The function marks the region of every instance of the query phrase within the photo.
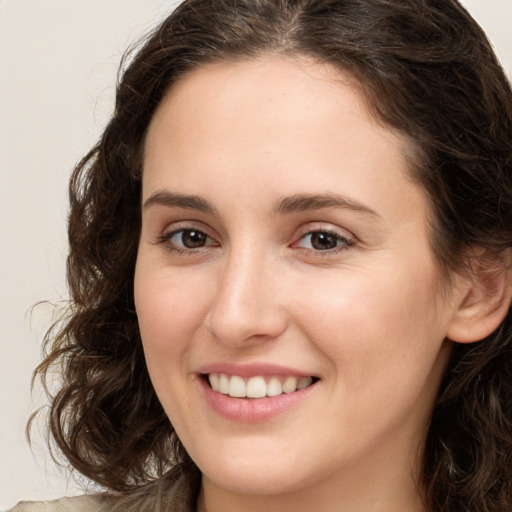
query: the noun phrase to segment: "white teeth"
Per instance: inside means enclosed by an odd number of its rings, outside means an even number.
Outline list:
[[[283,392],[286,393],[290,393],[296,391],[298,382],[296,378],[291,376],[286,378],[282,386]]]
[[[213,390],[232,397],[241,398],[262,398],[266,396],[272,397],[280,395],[284,393],[290,393],[307,388],[313,383],[313,378],[309,376],[305,377],[297,378],[293,376],[281,377],[274,376],[270,378],[259,376],[252,377],[246,380],[240,376],[215,373],[210,373],[208,377],[209,382]]]
[[[267,396],[277,396],[282,394],[282,386],[280,380],[276,377],[272,377],[269,381],[267,385]]]
[[[232,376],[230,380],[229,387],[229,395],[232,397],[237,397],[241,398],[246,397],[246,386],[245,382],[242,377],[236,376]]]
[[[246,387],[246,396],[250,398],[261,398],[266,396],[267,392],[267,388],[264,377],[253,377],[248,380]]]
[[[304,377],[300,378],[297,384],[297,389],[300,390],[304,389],[312,384],[312,377]]]
[[[229,379],[227,375],[225,374],[220,374],[219,383],[219,389],[218,391],[223,394],[229,394]]]
[[[220,379],[220,378],[219,374],[218,374],[213,373],[209,375],[209,381],[211,386],[214,391],[219,391]]]

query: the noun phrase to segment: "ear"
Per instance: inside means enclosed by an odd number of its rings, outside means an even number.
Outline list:
[[[512,292],[511,274],[510,267],[511,260],[509,251],[499,254],[490,254],[485,251],[481,250],[473,253],[468,275],[461,278],[463,282],[457,288],[460,293],[454,293],[457,295],[458,307],[448,326],[447,336],[450,340],[461,343],[469,343],[479,341],[491,334],[502,322],[509,310]]]

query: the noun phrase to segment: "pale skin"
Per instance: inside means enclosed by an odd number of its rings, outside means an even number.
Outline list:
[[[450,287],[442,279],[428,237],[430,208],[424,193],[408,176],[407,140],[371,117],[357,88],[337,70],[308,60],[266,56],[246,63],[214,63],[191,72],[165,96],[150,125],[144,158],[142,229],[135,276],[136,305],[148,368],[157,393],[179,437],[203,474],[198,512],[265,511],[373,512],[422,511],[421,452],[433,404],[454,341],[467,342],[479,340],[496,328],[504,313],[500,307],[486,306],[485,294],[471,279],[456,274]],[[262,422],[241,422],[221,416],[204,398],[202,366],[214,364],[280,364],[316,378],[313,387],[293,407]]]

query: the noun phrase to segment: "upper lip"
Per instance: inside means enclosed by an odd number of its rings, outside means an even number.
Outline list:
[[[276,364],[268,363],[246,363],[216,362],[201,366],[198,370],[199,374],[221,373],[248,378],[256,376],[267,376],[278,375],[304,377],[314,376],[312,373]]]

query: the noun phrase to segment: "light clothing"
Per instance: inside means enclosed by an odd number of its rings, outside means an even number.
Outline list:
[[[9,512],[91,512],[101,510],[102,505],[100,500],[95,496],[88,496],[87,495],[70,498],[63,498],[55,501],[39,502],[20,502]]]
[[[8,512],[195,512],[196,502],[201,477],[196,473],[185,472],[177,466],[169,474],[155,482],[146,485],[127,495],[101,494],[87,495],[44,502],[21,502]]]

